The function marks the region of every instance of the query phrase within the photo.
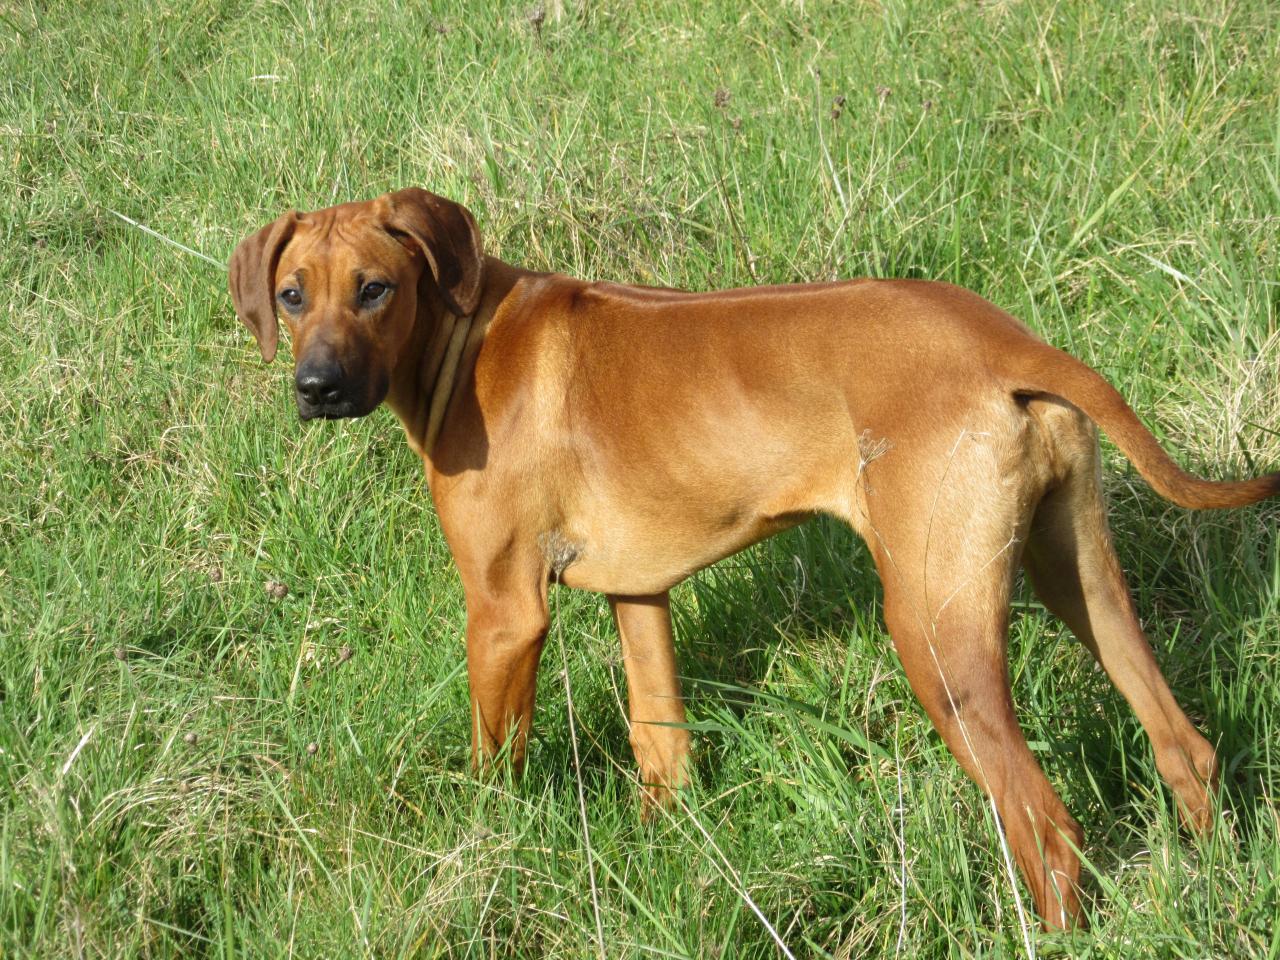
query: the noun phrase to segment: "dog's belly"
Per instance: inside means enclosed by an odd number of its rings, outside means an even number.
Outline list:
[[[809,477],[802,482],[780,483],[754,497],[698,498],[693,492],[664,490],[662,496],[631,496],[579,502],[578,509],[566,512],[562,526],[543,540],[545,553],[554,546],[548,561],[566,586],[621,595],[644,595],[665,591],[692,574],[751,545],[824,512],[846,517],[853,478],[851,469],[835,475]]]
[[[859,462],[856,434],[834,391],[823,408],[773,417],[749,404],[736,407],[731,418],[692,414],[667,420],[660,429],[630,433],[632,443],[619,451],[609,450],[578,462],[572,474],[585,480],[559,492],[556,534],[573,547],[572,561],[562,566],[561,581],[570,586],[621,595],[644,595],[667,590],[696,571],[822,512],[850,519]]]
[[[618,524],[605,533],[579,538],[567,534],[561,542],[569,545],[573,558],[560,574],[560,580],[567,586],[618,595],[647,595],[668,590],[691,574],[750,545],[805,520],[811,514],[796,514],[784,518],[760,519],[717,530],[674,529],[668,525]],[[554,569],[557,558],[548,558]]]

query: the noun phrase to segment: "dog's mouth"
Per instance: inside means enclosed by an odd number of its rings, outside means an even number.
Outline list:
[[[335,420],[362,416],[363,412],[357,411],[352,403],[346,402],[333,404],[313,406],[302,401],[298,401],[299,420],[306,421],[316,419]]]
[[[333,420],[364,417],[377,407],[378,403],[359,403],[350,399],[345,399],[317,404],[310,403],[301,397],[296,397],[300,421],[307,421],[316,419]]]
[[[300,419],[303,422],[317,419],[334,420],[364,417],[373,412],[384,399],[388,385],[383,379],[373,384],[373,388],[362,390],[356,387],[357,396],[344,395],[316,402],[309,400],[300,391],[295,391],[295,399]]]

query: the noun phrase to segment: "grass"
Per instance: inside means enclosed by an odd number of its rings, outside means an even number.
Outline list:
[[[1280,30],[1264,0],[1090,3],[571,2],[537,22],[526,5],[219,0],[0,5],[0,283],[0,955],[7,957],[599,957],[560,662],[569,664],[605,956],[772,957],[782,954],[762,915],[794,956],[1280,957],[1280,545],[1276,506],[1195,516],[1164,504],[1111,452],[1107,477],[1118,545],[1160,660],[1181,701],[1222,748],[1226,826],[1208,843],[1183,837],[1137,721],[1067,633],[1021,589],[1010,644],[1016,697],[1028,737],[1086,831],[1093,931],[1057,938],[1026,931],[986,805],[945,751],[907,688],[878,617],[878,587],[863,547],[835,524],[815,523],[700,573],[674,594],[678,647],[696,733],[698,783],[675,816],[641,824],[626,738],[618,644],[602,598],[561,591],[525,782],[477,782],[469,773],[462,598],[416,462],[389,412],[344,424],[298,424],[282,363],[266,368],[232,314],[223,271],[127,224],[121,214],[222,263],[239,238],[288,207],[312,208],[416,183],[468,204],[498,256],[582,276],[699,288],[868,275],[940,277],[978,290],[1111,378],[1184,464],[1218,477],[1280,464]]]

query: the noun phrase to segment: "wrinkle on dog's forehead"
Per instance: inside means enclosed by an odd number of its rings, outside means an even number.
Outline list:
[[[349,285],[356,276],[393,275],[412,257],[369,216],[337,216],[338,207],[306,214],[281,258],[278,270],[278,278],[304,273],[309,295],[314,299],[323,295],[336,285],[341,289]]]
[[[307,276],[326,273],[330,233],[333,222],[332,217],[325,217],[318,214],[308,214],[300,218],[294,234],[281,256],[278,268],[278,277],[283,278],[306,268]]]

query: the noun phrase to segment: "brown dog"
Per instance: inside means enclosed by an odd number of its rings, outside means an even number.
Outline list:
[[[281,315],[290,329],[301,418],[365,416],[386,399],[420,458],[465,591],[474,757],[481,764],[507,746],[518,768],[531,723],[536,672],[548,624],[549,582],[605,592],[618,625],[629,689],[631,741],[650,799],[685,781],[688,739],[674,656],[667,592],[691,573],[820,512],[843,518],[868,542],[883,583],[885,621],[913,688],[962,767],[993,798],[1015,856],[1048,927],[1078,923],[1081,832],[1030,753],[1014,713],[1005,661],[1010,592],[1020,562],[1043,600],[1092,652],[1136,711],[1187,824],[1204,831],[1212,821],[1216,755],[1175,702],[1144,637],[1110,542],[1099,478],[1098,423],[1160,494],[1188,508],[1246,505],[1280,492],[1280,474],[1219,484],[1187,475],[1166,455],[1116,391],[1091,369],[1039,340],[1022,324],[973,293],[942,283],[862,280],[700,294],[599,283],[523,270],[484,255],[473,217],[463,207],[421,190],[408,189],[370,201],[282,217],[238,245],[229,267],[236,311],[272,360]]]

